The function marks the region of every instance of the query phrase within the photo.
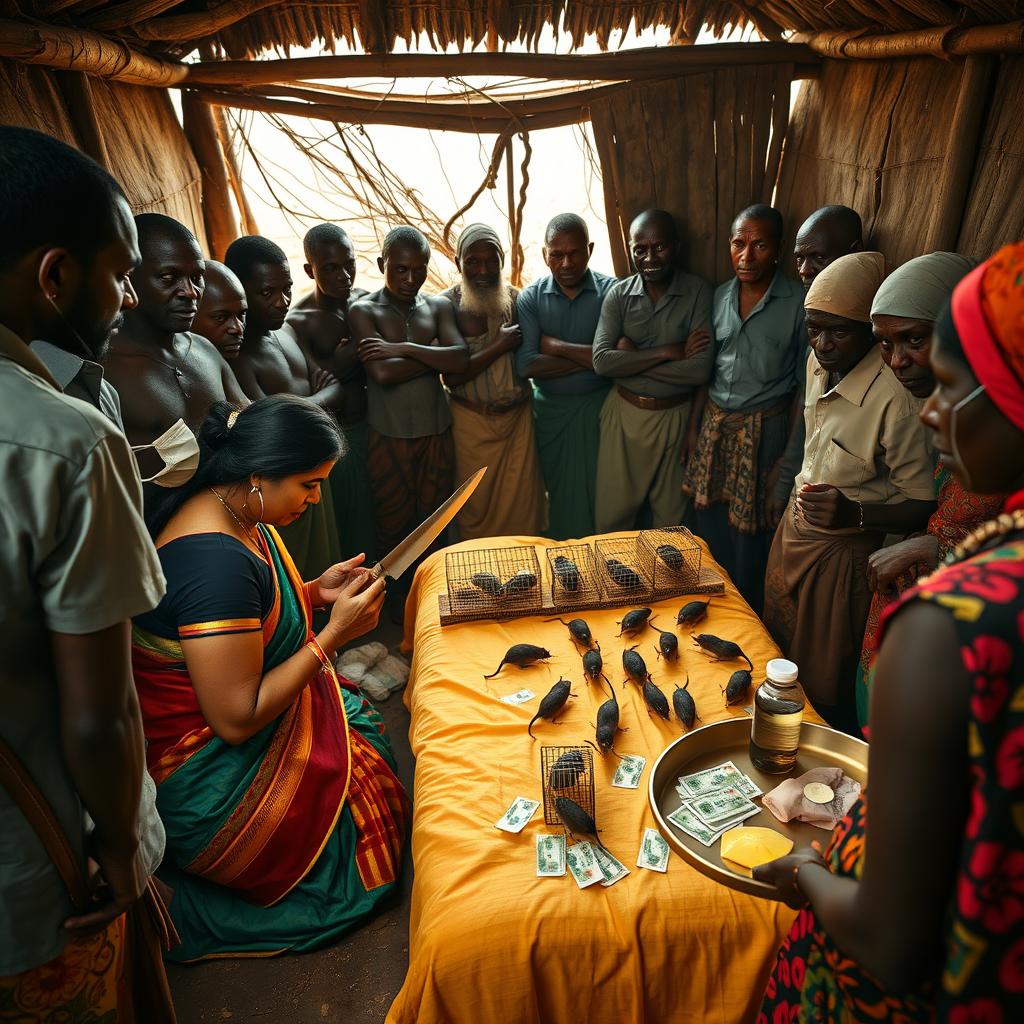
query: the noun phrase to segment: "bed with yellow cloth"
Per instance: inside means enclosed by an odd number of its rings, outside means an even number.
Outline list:
[[[640,869],[635,865],[644,828],[656,826],[646,798],[651,767],[665,746],[683,734],[681,724],[648,717],[638,687],[623,689],[618,621],[626,608],[582,612],[597,638],[622,708],[617,751],[646,756],[647,765],[638,791],[610,787],[618,760],[595,755],[596,815],[603,842],[631,873],[613,886],[579,889],[572,878],[535,878],[535,834],[561,830],[544,823],[542,806],[519,835],[502,832],[493,826],[518,795],[541,800],[541,745],[568,745],[593,740],[596,709],[608,694],[589,688],[565,626],[538,617],[440,627],[437,597],[445,591],[444,552],[437,552],[418,570],[406,608],[405,639],[413,648],[412,670],[404,699],[411,714],[410,740],[416,763],[412,845],[415,869],[410,928],[410,962],[406,982],[388,1013],[387,1024],[670,1024],[739,1024],[752,1020],[778,947],[795,915],[784,906],[742,894],[709,881],[672,853],[666,875]],[[668,697],[686,675],[704,724],[746,712],[724,706],[723,688],[736,664],[714,664],[695,650],[679,626],[681,658],[673,667],[656,660],[657,632],[649,629],[635,639],[657,684]],[[713,598],[709,617],[701,628],[739,643],[754,661],[756,682],[764,678],[765,662],[780,653],[755,615],[728,581],[725,595]],[[574,695],[557,725],[539,720],[532,743],[526,729],[539,701],[561,674],[572,680]],[[519,642],[539,643],[553,653],[549,666],[508,668],[486,682],[509,646]],[[457,549],[536,544],[543,564],[543,541],[532,538],[494,538],[457,545]],[[673,630],[676,612],[688,598],[672,598],[653,606],[658,625]],[[538,696],[519,708],[501,703],[498,698],[526,687]],[[716,567],[705,548],[704,564]]]

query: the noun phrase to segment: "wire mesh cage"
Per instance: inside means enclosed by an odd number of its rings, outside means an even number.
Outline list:
[[[556,798],[563,797],[571,799],[586,811],[591,817],[595,817],[595,789],[592,751],[587,746],[541,746],[541,759],[542,785],[545,822],[550,825],[563,824],[556,808]]]
[[[608,540],[597,540],[594,544],[598,571],[604,593],[608,599],[626,599],[633,600],[647,598],[653,591],[653,569],[643,567],[638,556],[638,547],[635,539],[612,539]]]
[[[681,587],[697,584],[700,573],[702,552],[700,546],[687,528],[679,526],[646,530],[640,532],[637,539],[638,560],[646,577],[651,580],[654,595],[679,593]]]
[[[527,547],[509,547],[451,551],[446,554],[446,577],[450,607],[453,614],[480,618],[492,614],[507,615],[511,613],[528,615],[541,612],[542,606],[540,566],[535,549]]]
[[[577,608],[590,607],[601,599],[600,581],[593,550],[589,544],[547,547],[546,554],[551,582],[552,603],[555,609],[564,610]]]

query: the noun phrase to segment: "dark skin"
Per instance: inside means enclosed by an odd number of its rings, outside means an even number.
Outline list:
[[[572,299],[580,292],[593,250],[593,244],[581,231],[553,232],[547,236],[542,250],[545,262],[556,284],[567,298]],[[589,345],[576,344],[548,335],[541,335],[538,355],[527,365],[526,372],[528,377],[542,379],[566,376],[584,369],[593,370],[592,350]]]
[[[348,315],[352,337],[358,340],[358,351],[367,373],[376,383],[387,388],[426,374],[465,373],[469,367],[469,351],[457,325],[454,308],[450,300],[442,296],[425,296],[417,303],[419,291],[426,279],[430,250],[411,243],[400,242],[392,246],[386,258],[378,258],[378,265],[385,278],[385,288],[353,304]]]
[[[298,302],[289,313],[287,319],[308,359],[333,376],[341,383],[344,391],[344,424],[364,419],[366,412],[365,375],[356,348],[349,338],[348,317],[349,303],[367,294],[364,290],[355,288],[356,266],[355,251],[347,237],[343,242],[317,244],[308,255],[309,262],[304,265],[304,272],[314,283],[314,290]]]
[[[139,301],[127,314],[104,362],[106,376],[119,393],[126,435],[133,445],[149,444],[180,418],[196,430],[215,401],[247,402],[228,364],[209,340],[190,331],[205,284],[205,265],[198,245],[179,236],[151,236],[142,250],[142,262],[133,278]],[[139,464],[145,477],[157,471],[163,464],[153,451],[140,453]]]
[[[630,248],[634,264],[643,281],[644,290],[654,305],[665,295],[674,275],[678,245],[674,222],[656,212],[648,211],[635,218],[630,229]],[[693,359],[709,348],[711,341],[710,332],[705,328],[698,328],[690,333],[685,341],[638,350],[634,341],[626,336],[619,338],[616,350],[636,353],[628,368],[628,375],[647,373],[658,380],[658,366],[663,363]]]
[[[859,526],[863,507],[863,529],[904,534],[921,528],[935,508],[935,502],[911,499],[892,504],[860,503],[848,498],[836,487],[823,483],[805,483],[796,494],[797,511],[809,525],[827,529],[853,528]],[[808,309],[806,315],[809,342],[821,367],[829,373],[829,387],[833,387],[854,368],[876,343],[870,325],[821,311]]]
[[[806,290],[820,272],[841,256],[864,249],[863,239],[859,237],[844,217],[818,211],[804,222],[797,234],[794,246],[794,254],[797,272]]]
[[[845,953],[894,992],[909,991],[938,976],[944,961],[944,918],[951,899],[968,811],[969,777],[966,736],[969,720],[970,679],[964,669],[959,643],[949,612],[929,602],[915,602],[893,618],[877,658],[870,710],[869,778],[874,779],[860,881],[831,875],[815,851],[803,850],[754,869],[754,877],[776,887],[776,897],[794,908],[809,900],[818,921]],[[935,445],[963,487],[984,493],[1000,493],[1024,487],[1024,435],[982,394],[953,417],[953,406],[972,392],[978,383],[962,358],[933,347],[933,370],[937,384],[920,417],[935,434]],[[954,430],[961,459],[952,457]],[[927,808],[927,813],[907,814],[912,807]]]
[[[935,381],[929,357],[930,353],[933,321],[877,314],[872,316],[873,335],[878,340],[881,356],[904,387],[917,398],[926,399],[934,389]],[[938,565],[938,539],[929,532],[884,547],[872,553],[868,561],[869,583],[874,591],[890,592],[894,583],[903,573],[919,565],[930,571]]]
[[[480,290],[494,290],[499,286],[504,262],[502,255],[491,241],[481,240],[469,245],[462,259],[456,258],[456,266],[465,282]],[[444,374],[444,382],[450,386],[457,386],[468,383],[505,354],[513,352],[521,342],[522,338],[517,324],[512,322],[501,325],[489,343],[470,355],[468,371],[461,374]],[[463,337],[476,337],[488,331],[487,318],[460,308],[461,288],[456,286],[442,294],[453,302],[455,309],[457,326]]]
[[[343,398],[343,388],[330,374],[310,362],[299,345],[292,330],[284,325],[290,301],[292,281],[287,265],[267,263],[254,265],[243,282],[249,306],[243,349],[235,367],[239,382],[250,400],[254,401],[265,396],[283,393],[304,397],[334,412],[340,411]]]
[[[766,219],[747,218],[734,222],[730,237],[730,258],[739,286],[739,309],[741,318],[745,320],[750,315],[767,292],[776,273],[783,239],[776,236],[772,223]],[[680,463],[685,465],[695,450],[698,442],[702,417],[708,398],[708,388],[704,387],[698,391],[692,406],[684,445],[680,455]],[[768,497],[768,511],[778,522],[785,508],[785,502],[776,499],[775,490],[783,459],[781,457],[769,471],[765,486]],[[790,415],[790,434],[795,429],[803,412],[801,396],[795,395]]]
[[[95,902],[87,915],[69,918],[64,927],[83,932],[98,930],[125,912],[141,896],[147,880],[138,855],[138,811],[145,760],[141,719],[136,698],[130,658],[130,623],[125,621],[103,630],[83,635],[50,633],[50,646],[57,683],[61,736],[60,752],[74,787],[96,826],[90,853],[100,870],[90,881]],[[111,332],[137,301],[130,277],[141,261],[135,224],[126,201],[116,197],[101,229],[112,239],[86,260],[64,246],[44,246],[26,254],[0,275],[0,321],[21,339],[45,338],[70,353],[93,359],[101,357]]]
[[[210,341],[222,356],[230,362],[238,358],[243,342],[247,309],[247,303],[244,289],[234,274],[221,264],[211,261],[206,261],[205,287],[193,325],[194,332]]]

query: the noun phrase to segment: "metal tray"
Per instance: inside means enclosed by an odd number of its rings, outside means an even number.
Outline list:
[[[668,746],[659,757],[650,773],[649,801],[660,830],[675,851],[702,874],[733,889],[763,898],[771,898],[774,892],[770,886],[732,871],[720,857],[720,842],[707,848],[669,823],[666,817],[681,805],[675,786],[679,777],[731,760],[739,770],[750,776],[764,792],[768,792],[785,779],[798,776],[812,768],[826,766],[838,767],[866,787],[868,746],[864,742],[825,726],[804,722],[801,727],[800,749],[794,768],[786,774],[774,775],[753,768],[748,749],[752,720],[745,716],[715,723],[694,730]],[[741,824],[771,828],[793,840],[794,849],[808,848],[814,839],[824,848],[831,833],[816,826],[800,822],[782,823],[768,810],[763,809]],[[760,806],[760,797],[753,801]]]

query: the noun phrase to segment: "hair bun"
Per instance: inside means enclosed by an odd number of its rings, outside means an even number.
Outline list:
[[[224,447],[229,439],[229,417],[238,410],[236,406],[226,401],[222,401],[212,404],[199,430],[199,441],[215,452]]]

